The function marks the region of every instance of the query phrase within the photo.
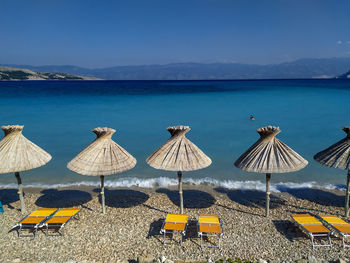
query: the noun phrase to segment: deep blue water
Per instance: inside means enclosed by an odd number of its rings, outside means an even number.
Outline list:
[[[259,138],[256,129],[268,125],[279,126],[282,132],[277,137],[309,161],[309,165],[301,171],[272,176],[272,182],[283,182],[327,184],[345,184],[346,171],[323,167],[312,159],[314,154],[346,136],[341,127],[350,125],[350,80],[265,80],[263,81],[75,81],[55,82],[51,81],[0,82],[0,125],[20,124],[25,126],[23,133],[26,137],[50,153],[54,157],[46,166],[23,173],[23,184],[61,184],[85,182],[98,183],[98,178],[79,175],[67,170],[66,164],[96,137],[90,130],[99,126],[112,127],[118,131],[112,138],[133,155],[139,161],[134,169],[126,173],[107,177],[110,185],[128,185],[135,184],[146,186],[155,183],[161,184],[176,183],[176,173],[156,170],[148,166],[145,160],[151,153],[170,137],[165,127],[176,125],[189,125],[191,129],[187,136],[212,159],[213,163],[209,168],[184,174],[185,179],[191,178],[197,183],[213,178],[213,183],[231,186],[261,187],[250,181],[265,180],[263,175],[244,172],[234,167],[233,162]],[[0,175],[0,185],[15,183],[13,174]],[[249,119],[250,114],[254,114],[255,122]]]

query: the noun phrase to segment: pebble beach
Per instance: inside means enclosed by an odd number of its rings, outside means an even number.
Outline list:
[[[20,204],[15,189],[0,189],[0,197],[6,213],[0,215],[0,262],[107,262],[126,261],[133,262],[148,259],[165,259],[169,262],[173,261],[192,262],[215,261],[219,259],[236,258],[272,262],[292,262],[312,257],[321,261],[335,261],[340,259],[344,262],[350,262],[349,248],[342,249],[340,238],[332,237],[333,248],[319,247],[312,249],[310,239],[291,222],[290,217],[292,213],[308,212],[313,214],[326,213],[344,216],[344,192],[339,190],[311,189],[296,189],[271,195],[271,204],[270,217],[266,219],[264,206],[265,192],[250,190],[242,191],[215,187],[184,185],[184,201],[185,213],[190,216],[190,221],[182,247],[178,245],[162,245],[162,237],[159,233],[162,223],[167,213],[179,213],[177,188],[146,189],[142,188],[124,188],[106,189],[106,214],[102,214],[98,188],[25,189],[25,202],[28,213],[43,207],[81,207],[80,218],[71,220],[65,228],[65,236],[46,237],[43,231],[39,231],[36,238],[26,237],[19,238],[16,231],[12,229],[13,225],[25,215],[19,211]],[[200,214],[218,214],[223,223],[224,234],[220,248],[201,248],[199,239],[196,232],[196,217]],[[215,242],[214,238],[207,242]]]

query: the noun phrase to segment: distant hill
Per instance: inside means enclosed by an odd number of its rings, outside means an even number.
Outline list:
[[[73,75],[65,73],[57,73],[39,72],[35,72],[31,70],[21,68],[5,67],[0,66],[0,80],[86,80],[97,79],[95,78],[85,77],[81,76]]]
[[[311,59],[300,59],[295,61],[277,64],[263,65],[232,63],[213,63],[209,64],[199,63],[175,63],[163,65],[119,66],[115,67],[91,69],[73,66],[40,66],[18,65],[7,65],[14,66],[40,72],[59,72],[83,76],[87,76],[110,80],[198,80],[203,79],[207,80],[216,79],[298,79],[303,78],[307,79],[312,78],[334,78],[348,71],[350,67],[350,58],[335,58]]]
[[[342,79],[350,79],[350,71],[348,71],[348,72],[337,77],[337,78]]]

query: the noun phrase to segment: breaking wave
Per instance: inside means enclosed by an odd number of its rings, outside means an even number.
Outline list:
[[[105,180],[105,186],[113,188],[118,187],[131,187],[150,188],[174,186],[178,185],[178,179],[166,177],[148,178],[140,178],[132,177],[130,178],[120,178],[113,180]],[[254,190],[265,191],[266,187],[265,182],[259,181],[245,181],[223,180],[208,178],[192,179],[194,178],[183,179],[183,183],[189,185],[208,185],[217,187],[221,187],[229,189]],[[280,192],[288,191],[288,189],[309,188],[327,189],[329,190],[338,189],[342,190],[345,189],[345,185],[331,184],[321,184],[314,181],[309,182],[303,182],[301,183],[289,182],[271,183],[270,188],[270,192]],[[89,186],[97,187],[101,184],[97,181],[80,181],[80,182],[56,184],[43,184],[39,183],[25,184],[24,188],[62,188],[66,187]],[[17,188],[17,184],[0,184],[0,188]]]

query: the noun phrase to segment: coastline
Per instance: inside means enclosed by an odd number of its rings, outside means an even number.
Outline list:
[[[297,228],[290,220],[290,213],[310,212],[314,214],[327,213],[344,216],[344,191],[311,188],[305,189],[295,189],[291,192],[271,193],[271,203],[270,218],[264,218],[264,205],[265,193],[261,191],[229,189],[204,185],[184,185],[184,199],[185,213],[190,216],[190,224],[182,247],[175,245],[163,245],[159,233],[162,221],[166,213],[179,213],[177,187],[161,188],[109,188],[105,189],[107,213],[102,215],[98,196],[99,188],[86,186],[52,189],[24,188],[27,214],[36,209],[44,207],[68,207],[81,206],[80,220],[71,220],[65,228],[65,237],[47,237],[40,231],[35,239],[17,237],[16,231],[10,231],[13,225],[23,217],[19,210],[19,203],[16,189],[0,189],[0,197],[6,213],[0,215],[1,224],[0,243],[3,252],[0,256],[0,261],[19,259],[21,261],[49,261],[62,262],[69,261],[106,262],[120,260],[136,260],[139,256],[157,258],[164,256],[170,260],[196,261],[216,260],[220,258],[236,258],[262,260],[274,262],[291,261],[311,255],[317,258],[332,261],[342,258],[346,261],[350,260],[348,249],[343,249],[339,238],[332,237],[333,248],[318,247],[312,250],[310,239]],[[205,248],[201,249],[196,232],[195,219],[201,213],[213,213],[219,215],[223,222],[224,234],[221,249]]]
[[[182,180],[184,185],[196,187],[203,187],[208,186],[214,188],[223,187],[232,190],[250,190],[265,191],[266,183],[261,180],[223,180],[207,177],[201,178],[187,177]],[[175,187],[178,185],[178,178],[162,176],[160,177],[149,178],[129,177],[123,177],[111,179],[106,179],[104,183],[105,186],[111,188],[128,188],[132,187],[148,189]],[[285,182],[272,182],[270,185],[270,191],[274,193],[287,192],[299,189],[306,189],[311,188],[333,190],[346,190],[346,184],[323,183],[312,181],[299,182],[287,181]],[[100,182],[96,180],[92,181],[86,181],[81,181],[62,183],[40,183],[36,182],[32,183],[25,183],[24,186],[27,190],[34,191],[39,189],[62,188],[73,188],[80,187],[88,189],[94,187],[100,187]],[[6,189],[17,188],[17,184],[14,182],[6,184],[0,184],[0,188]]]

